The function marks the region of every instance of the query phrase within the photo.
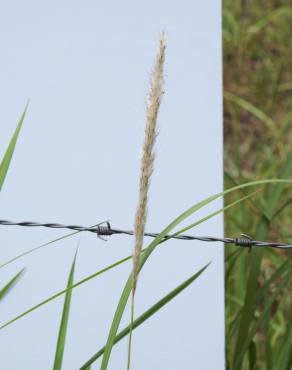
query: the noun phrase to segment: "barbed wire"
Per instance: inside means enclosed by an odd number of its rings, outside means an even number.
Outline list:
[[[77,225],[69,225],[57,223],[43,223],[27,221],[16,222],[5,220],[0,220],[0,225],[7,226],[39,227],[42,227],[58,229],[68,229],[83,232],[85,231],[97,234],[98,237],[106,236],[110,236],[115,234],[134,235],[134,232],[130,230],[124,230],[112,228],[109,222],[104,222],[104,225],[97,225],[92,227],[88,227]],[[184,234],[178,235],[169,235],[165,235],[164,240],[168,239],[191,240],[196,240],[206,242],[221,242],[227,244],[233,244],[237,246],[250,248],[255,247],[271,247],[281,249],[292,249],[292,245],[279,242],[271,242],[254,240],[249,236],[245,234],[241,234],[241,236],[236,238],[224,237],[200,236],[188,235]],[[146,232],[143,235],[154,238],[157,237],[160,233]]]

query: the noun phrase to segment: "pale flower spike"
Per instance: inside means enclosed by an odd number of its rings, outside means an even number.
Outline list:
[[[148,193],[151,175],[153,171],[154,155],[154,146],[157,133],[157,119],[163,93],[163,70],[165,55],[165,47],[166,49],[164,33],[163,35],[162,33],[159,44],[159,51],[157,55],[155,65],[151,77],[150,92],[148,96],[146,114],[147,112],[144,142],[142,150],[141,167],[139,187],[139,196],[135,219],[134,227],[135,243],[133,255],[132,285],[133,293],[135,293],[139,269],[139,263],[142,247],[147,214],[147,207]]]

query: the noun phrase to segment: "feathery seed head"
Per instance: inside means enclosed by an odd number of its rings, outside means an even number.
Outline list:
[[[135,217],[134,229],[135,239],[135,243],[133,257],[133,268],[132,272],[133,290],[133,295],[136,289],[137,279],[139,271],[139,264],[147,215],[147,208],[148,192],[150,184],[150,179],[153,171],[154,155],[154,146],[157,135],[157,119],[163,93],[163,70],[166,44],[165,46],[165,36],[162,33],[159,44],[159,50],[156,59],[150,82],[150,90],[147,103],[146,112],[146,122],[144,142],[142,150],[141,167],[139,187],[139,193],[138,204]]]

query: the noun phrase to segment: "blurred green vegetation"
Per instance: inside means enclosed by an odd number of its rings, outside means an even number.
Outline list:
[[[292,1],[267,0],[263,1],[233,0],[223,0],[224,80],[224,138],[225,188],[252,180],[271,178],[292,178]],[[292,366],[292,253],[269,249],[248,251],[243,249],[237,252],[235,248],[226,247],[226,344],[227,368],[231,370],[291,370]],[[253,200],[241,204],[236,210],[225,214],[225,234],[232,236],[244,233],[261,240],[280,240],[292,243],[292,188],[279,185],[266,186]],[[226,205],[235,199],[235,195],[231,195],[225,198]]]

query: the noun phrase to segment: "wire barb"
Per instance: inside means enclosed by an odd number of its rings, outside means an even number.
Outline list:
[[[111,228],[111,226],[108,221],[104,223],[106,225],[99,225],[92,227],[88,227],[77,225],[70,225],[55,223],[43,223],[27,221],[17,222],[5,220],[0,220],[0,225],[7,226],[39,227],[74,230],[78,232],[83,232],[85,231],[97,234],[98,237],[109,236],[116,234],[120,234],[132,236],[135,233],[131,230],[124,230]],[[245,234],[241,234],[239,238],[234,238],[224,237],[198,236],[183,234],[177,235],[166,235],[164,240],[172,239],[187,240],[196,240],[206,242],[221,242],[227,244],[233,244],[237,246],[251,249],[253,247],[269,247],[283,249],[292,249],[292,245],[279,242],[270,242],[253,240],[251,237]],[[159,235],[159,233],[145,232],[144,236],[155,238]],[[100,239],[104,240],[106,239],[102,238]]]

